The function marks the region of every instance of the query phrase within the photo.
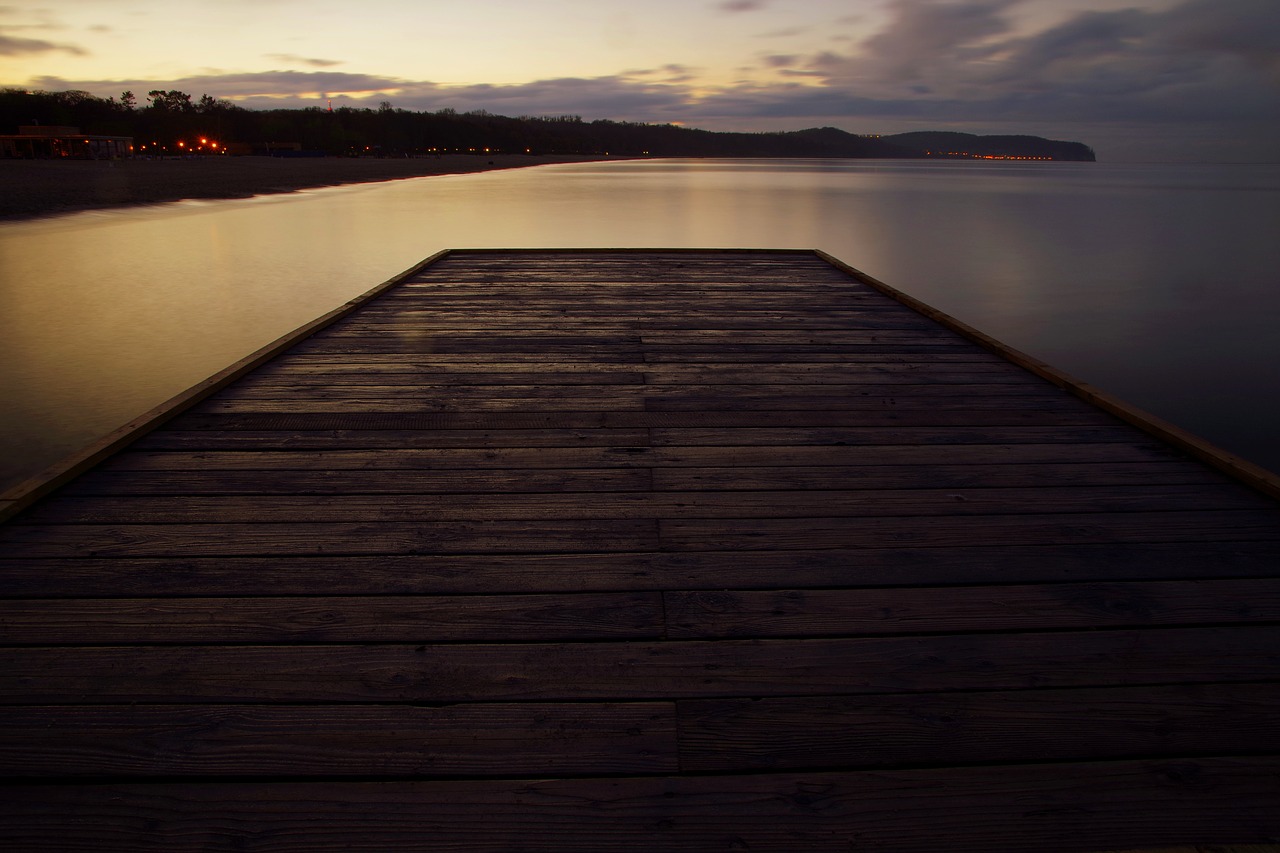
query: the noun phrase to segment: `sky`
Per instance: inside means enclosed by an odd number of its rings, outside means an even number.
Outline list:
[[[579,115],[584,118],[678,124],[715,130],[768,131],[830,126],[865,134],[927,130],[1031,134],[1088,143],[1104,161],[1280,161],[1280,0],[592,0],[209,0],[183,3],[172,0],[0,0],[0,86],[55,91],[78,89],[106,98],[130,89],[144,106],[148,90],[170,89],[227,99],[246,107],[375,106],[384,101],[408,110],[482,110],[504,115]]]

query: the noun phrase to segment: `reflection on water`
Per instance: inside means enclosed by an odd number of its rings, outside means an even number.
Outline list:
[[[0,224],[0,484],[8,484],[76,449],[246,354],[444,247],[817,247],[1057,366],[1275,470],[1280,465],[1280,283],[1280,167],[850,161],[674,161],[570,165],[323,189],[288,195],[77,214],[34,222]]]

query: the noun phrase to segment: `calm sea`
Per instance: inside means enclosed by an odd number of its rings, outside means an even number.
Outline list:
[[[569,165],[328,189],[248,200],[199,202],[90,213],[0,225],[0,487],[43,468],[268,342],[445,247],[818,247],[1008,343],[1275,471],[1280,469],[1280,166],[1045,164],[894,161],[668,160]]]

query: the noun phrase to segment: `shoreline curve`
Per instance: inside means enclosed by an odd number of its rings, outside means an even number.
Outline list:
[[[626,160],[634,157],[597,155],[451,154],[419,158],[282,158],[259,156],[153,160],[140,159],[109,161],[0,160],[0,184],[7,188],[0,196],[0,221],[19,221],[82,211],[201,199],[233,199],[356,183],[374,183],[411,178],[470,173],[566,163]]]

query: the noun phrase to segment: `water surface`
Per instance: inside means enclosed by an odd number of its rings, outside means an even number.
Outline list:
[[[1170,166],[893,161],[668,160],[578,164],[323,189],[286,195],[82,213],[0,227],[0,487],[37,471],[252,351],[445,247],[737,247],[820,248],[1010,344],[1275,471],[1280,464],[1280,166]]]

